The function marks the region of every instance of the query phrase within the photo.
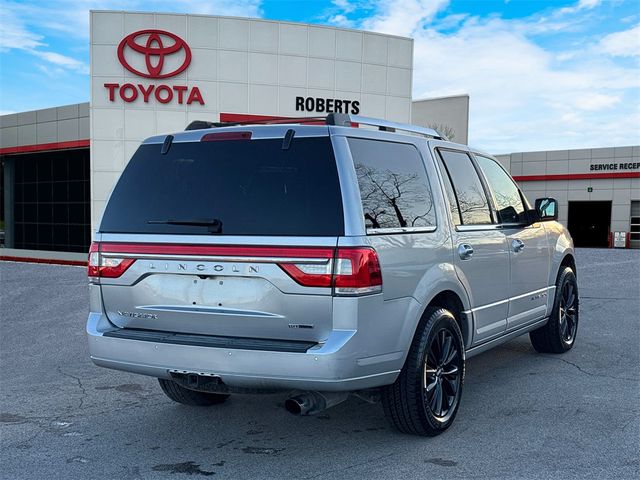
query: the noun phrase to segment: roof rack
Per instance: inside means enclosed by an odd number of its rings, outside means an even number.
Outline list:
[[[309,123],[316,124],[320,123],[333,126],[344,126],[348,127],[360,125],[364,125],[377,127],[381,131],[393,132],[402,131],[411,133],[429,138],[447,140],[447,138],[433,129],[408,124],[398,123],[370,117],[338,113],[331,113],[325,117],[305,117],[289,118],[285,117],[272,119],[255,120],[251,120],[235,122],[213,122],[198,120],[193,121],[187,126],[185,130],[194,130],[211,128],[237,126],[238,125],[252,125],[303,124]]]
[[[378,127],[378,130],[392,132],[401,131],[408,132],[429,138],[446,140],[445,137],[433,129],[408,124],[392,122],[385,120],[369,117],[354,115],[336,113],[332,113],[327,116],[326,121],[328,125],[347,126],[354,124]]]
[[[217,122],[212,122],[200,120],[193,120],[185,129],[186,131],[193,130],[233,126],[244,125],[266,125],[289,124],[303,124],[307,123],[328,124],[326,117],[279,117],[279,118],[239,121]]]

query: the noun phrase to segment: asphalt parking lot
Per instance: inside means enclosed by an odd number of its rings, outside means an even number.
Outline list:
[[[315,417],[293,417],[281,407],[287,395],[237,396],[222,405],[205,409],[180,406],[163,396],[155,379],[95,367],[88,358],[84,327],[87,311],[86,276],[84,268],[0,262],[0,477],[8,479],[98,479],[197,478],[201,477],[297,479],[362,478],[638,478],[640,469],[640,251],[584,249],[577,252],[582,314],[575,348],[563,356],[537,354],[524,336],[470,360],[461,408],[453,428],[437,438],[417,438],[396,433],[387,425],[380,405],[368,405],[354,398]]]

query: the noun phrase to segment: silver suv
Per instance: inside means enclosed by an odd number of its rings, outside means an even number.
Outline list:
[[[449,428],[459,408],[467,358],[528,332],[536,351],[562,353],[573,347],[578,323],[578,294],[574,253],[570,235],[557,221],[557,202],[549,198],[538,199],[533,210],[509,175],[492,156],[446,140],[434,130],[361,117],[333,114],[324,119],[301,119],[285,123],[236,125],[195,122],[183,132],[146,139],[129,163],[113,191],[89,252],[90,306],[87,328],[91,358],[96,365],[157,377],[164,392],[171,400],[188,405],[210,405],[224,402],[230,394],[293,391],[284,406],[295,414],[312,414],[354,395],[370,401],[381,400],[390,422],[402,432],[432,436]]]

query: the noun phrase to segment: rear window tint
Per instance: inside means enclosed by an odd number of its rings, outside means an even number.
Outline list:
[[[375,230],[405,228],[428,229],[436,226],[435,209],[426,171],[420,155],[415,146],[409,144],[354,138],[349,138],[348,141],[353,159],[359,185],[366,228]]]
[[[173,143],[168,153],[161,156],[162,145],[156,144],[141,146],[128,164],[113,192],[104,213],[100,232],[111,233],[193,234],[292,236],[338,236],[344,233],[342,204],[336,164],[329,136],[328,137],[294,138],[288,150],[282,150],[283,139]],[[164,221],[202,223],[221,221],[221,229],[203,225],[165,224]]]

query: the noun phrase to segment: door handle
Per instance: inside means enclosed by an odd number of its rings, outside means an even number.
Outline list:
[[[459,256],[462,260],[467,260],[471,258],[474,252],[474,250],[472,246],[467,244],[460,244],[458,248],[458,252]]]
[[[518,239],[513,239],[511,244],[513,252],[517,253],[521,251],[525,248],[525,243]]]

